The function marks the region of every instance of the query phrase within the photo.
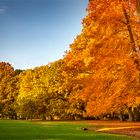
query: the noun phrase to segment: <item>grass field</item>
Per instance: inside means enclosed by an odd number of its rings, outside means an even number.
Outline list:
[[[86,127],[90,128],[91,126],[90,124],[82,123],[61,122],[51,122],[33,121],[20,121],[4,120],[0,120],[0,140],[135,140],[135,138],[130,137],[126,136],[122,136],[113,134],[107,134],[98,132],[90,131],[83,131],[82,127]]]

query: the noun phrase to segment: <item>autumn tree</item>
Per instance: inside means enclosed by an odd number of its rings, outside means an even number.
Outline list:
[[[83,84],[83,88],[80,92],[76,92],[82,99],[85,102],[87,115],[99,115],[112,112],[119,112],[127,110],[131,121],[135,118],[133,118],[132,110],[137,104],[136,100],[139,99],[140,94],[139,91],[139,42],[139,34],[140,32],[139,23],[135,14],[135,13],[139,6],[135,7],[138,1],[124,1],[114,0],[104,1],[92,0],[89,4],[88,9],[88,13],[87,17],[83,21],[83,28],[82,32],[74,41],[74,42],[70,47],[71,49],[68,53],[66,57],[69,66],[75,68],[76,72],[78,68],[80,73],[77,73],[76,77],[81,79]]]
[[[19,93],[18,97],[17,98],[17,103],[16,107],[19,114],[22,115],[23,118],[24,116],[28,118],[32,119],[32,118],[34,114],[36,109],[34,99],[35,101],[35,96],[36,96],[34,92],[33,91],[34,86],[33,83],[33,70],[25,70],[27,71],[22,71],[24,72],[20,73],[19,79],[20,77]]]
[[[64,61],[60,59],[60,60],[54,62],[49,64],[48,67],[48,69],[46,77],[46,81],[48,84],[48,92],[49,98],[47,106],[48,112],[52,118],[52,120],[54,116],[58,116],[60,119],[64,119],[67,114],[68,106],[69,108],[68,99],[69,95],[71,91],[71,87],[72,86],[68,85],[68,79],[66,77],[67,75],[64,69],[65,67],[65,63]]]
[[[46,116],[52,119],[56,116],[63,118],[65,115],[68,108],[68,101],[69,87],[65,79],[66,72],[65,74],[64,69],[64,65],[65,67],[63,60],[59,60],[45,66],[37,67],[31,70],[27,70],[21,73],[20,76],[20,87],[19,94],[17,100],[17,106],[18,112],[24,116],[27,116],[31,118],[38,115],[38,116],[42,116],[43,120],[44,118],[45,120]]]
[[[14,70],[14,69],[11,65],[11,64],[5,62],[1,62],[0,65],[0,105],[2,116],[6,116],[11,118],[15,118],[16,120],[16,113],[15,106],[16,98],[18,94],[19,89],[18,86],[18,75]]]
[[[31,119],[35,117],[44,118],[49,117],[53,120],[56,115],[60,119],[67,119],[74,118],[72,119],[95,116],[95,117],[103,116],[107,114],[119,114],[121,119],[123,119],[122,114],[124,113],[128,115],[130,121],[136,120],[139,116],[140,112],[140,0],[90,0],[87,10],[88,14],[83,20],[83,28],[81,34],[78,35],[70,46],[70,50],[66,54],[64,58],[51,63],[45,66],[36,67],[36,68],[23,71],[17,70],[14,71],[13,67],[9,63],[1,62],[0,65],[0,111],[2,115],[13,116],[14,112],[20,115]]]

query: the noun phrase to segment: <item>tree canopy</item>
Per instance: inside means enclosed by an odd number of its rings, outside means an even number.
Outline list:
[[[102,116],[115,114],[122,119],[123,118],[122,114],[125,114],[130,121],[138,120],[140,113],[140,0],[90,0],[87,10],[87,16],[84,18],[82,23],[83,27],[81,33],[76,37],[71,45],[69,50],[62,59],[56,61],[43,66],[37,67],[33,69],[23,70],[15,70],[9,63],[1,62],[0,65],[0,113],[4,116],[16,116],[16,115],[32,119],[33,118],[38,117],[54,119],[56,118],[63,119],[92,118],[102,118]]]

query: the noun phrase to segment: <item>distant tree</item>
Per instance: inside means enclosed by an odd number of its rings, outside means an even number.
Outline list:
[[[18,94],[18,77],[15,72],[13,66],[12,68],[11,64],[4,62],[0,62],[0,105],[2,116],[6,116],[12,118],[16,118],[16,113],[14,105],[15,103],[16,98]]]
[[[68,88],[65,81],[65,74],[63,70],[64,64],[63,60],[59,60],[57,61],[45,66],[37,67],[32,70],[27,70],[21,73],[20,76],[20,87],[19,94],[17,100],[17,104],[18,112],[23,115],[26,116],[31,116],[28,114],[32,114],[32,116],[40,116],[44,119],[45,119],[47,115],[49,117],[53,120],[54,116],[59,116],[60,118],[64,116],[66,112],[66,108],[68,107],[68,98],[67,96],[68,92]],[[29,106],[31,106],[31,103],[34,107],[34,110],[31,110]]]

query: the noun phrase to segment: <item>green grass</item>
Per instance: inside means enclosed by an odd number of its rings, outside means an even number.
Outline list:
[[[92,127],[89,125],[87,125],[81,122],[81,124],[77,123],[63,122],[46,122],[26,121],[20,121],[4,120],[0,120],[0,140],[133,140],[135,139],[130,137],[124,136],[109,134],[107,134],[90,131],[83,131],[82,128],[85,127]]]

